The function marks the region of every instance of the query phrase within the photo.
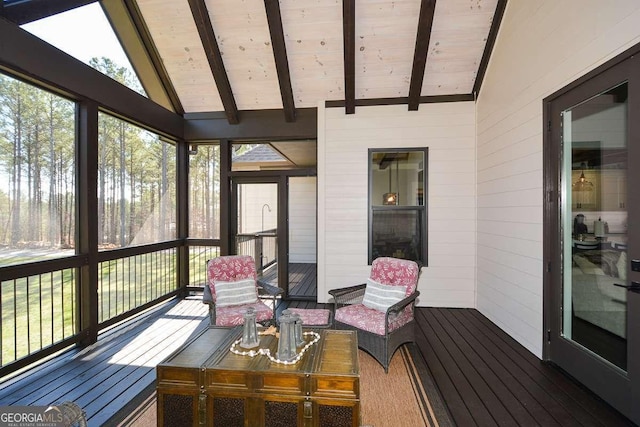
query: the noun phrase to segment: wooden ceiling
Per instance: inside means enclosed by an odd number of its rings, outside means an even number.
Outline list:
[[[297,108],[315,107],[322,102],[344,105],[347,113],[353,113],[357,105],[405,103],[414,111],[422,101],[474,99],[479,89],[507,0],[117,0],[125,5],[155,63],[166,90],[172,94],[174,111],[182,113],[225,112],[230,123],[238,123],[238,110],[283,109],[286,121],[294,121]],[[118,21],[111,19],[117,33]],[[104,0],[105,10],[107,4],[116,0]]]

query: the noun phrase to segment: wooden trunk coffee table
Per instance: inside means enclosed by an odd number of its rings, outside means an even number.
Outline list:
[[[297,426],[313,427],[326,426],[358,427],[360,418],[360,400],[357,337],[355,331],[319,330],[320,341],[310,347],[298,363],[289,366],[272,362],[264,355],[253,357],[237,355],[229,351],[231,344],[241,336],[242,327],[232,328],[208,327],[157,366],[158,425],[170,427],[199,425],[219,427],[250,426],[284,427]],[[260,348],[268,348],[274,356],[277,351],[277,340],[273,335],[261,336]]]

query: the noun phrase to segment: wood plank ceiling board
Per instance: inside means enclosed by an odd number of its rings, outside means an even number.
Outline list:
[[[275,141],[271,142],[272,146],[286,157],[298,167],[315,167],[317,164],[317,143],[313,139],[308,141]]]
[[[187,0],[136,0],[142,16],[179,98],[186,113],[220,111],[224,110],[215,82]]]
[[[356,99],[406,97],[409,91],[409,87],[420,7],[420,1],[412,0],[398,0],[394,1],[380,0],[356,0]]]
[[[222,56],[224,64],[238,109],[243,110],[272,109],[282,109],[282,102],[271,42],[264,1],[260,0],[205,0]]]
[[[342,0],[281,0],[280,5],[295,103],[297,108],[316,107],[319,101],[326,100],[344,99],[344,77],[342,10]]]
[[[498,0],[437,0],[436,6],[421,95],[426,96],[460,94],[467,94],[472,92],[476,76],[496,8]]]

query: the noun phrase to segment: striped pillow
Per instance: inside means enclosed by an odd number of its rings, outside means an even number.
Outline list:
[[[257,298],[256,287],[254,279],[250,278],[232,282],[215,281],[214,283],[216,298],[216,305],[219,307],[223,307],[247,304],[249,304],[257,302]]]
[[[399,286],[385,285],[377,282],[369,278],[367,280],[367,284],[362,304],[369,308],[384,312],[391,306],[405,298],[407,287],[405,286]]]

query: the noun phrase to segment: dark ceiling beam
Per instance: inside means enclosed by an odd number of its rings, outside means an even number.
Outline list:
[[[204,0],[188,0],[196,26],[202,42],[223,105],[229,124],[239,124],[238,110],[224,65],[209,14]]]
[[[161,105],[170,104],[166,106],[179,114],[183,114],[184,110],[166,69],[149,31],[146,25],[136,1],[132,0],[102,0],[101,3],[105,11],[110,3],[121,4],[120,9],[127,14],[127,31],[122,31],[121,27],[109,17],[113,27],[128,57],[149,97],[158,103],[162,97]]]
[[[188,113],[184,115],[185,122],[184,139],[189,142],[198,142],[224,139],[239,140],[292,140],[317,139],[317,108],[297,108],[296,122],[286,122],[282,120],[283,111],[279,109],[269,110],[243,110],[239,112],[241,119],[240,123],[236,125],[230,125],[222,112],[198,113]]]
[[[281,94],[282,102],[286,122],[292,122],[296,120],[296,112],[293,94],[285,41],[282,22],[279,0],[264,0],[271,41]]]
[[[5,3],[1,1],[4,7],[0,7],[0,16],[18,25],[22,25],[31,22],[89,4],[98,0],[58,0],[54,1],[48,0],[28,0]]]
[[[508,0],[498,0],[496,10],[492,22],[478,70],[472,92],[477,96],[479,94],[488,65],[498,33]]]
[[[343,0],[343,16],[344,70],[345,114],[355,114],[355,0]]]
[[[409,111],[414,111],[418,110],[419,106],[426,64],[431,33],[436,4],[436,0],[422,0],[421,3],[416,40],[408,99],[408,107]]]
[[[458,94],[454,95],[444,95],[422,96],[420,98],[420,104],[437,103],[460,102],[474,101],[475,99],[474,94]],[[375,98],[359,99],[355,100],[355,107],[368,106],[378,106],[399,105],[408,104],[408,97],[395,97],[393,98]],[[346,103],[344,100],[330,100],[325,102],[325,107],[328,108],[344,107]]]

